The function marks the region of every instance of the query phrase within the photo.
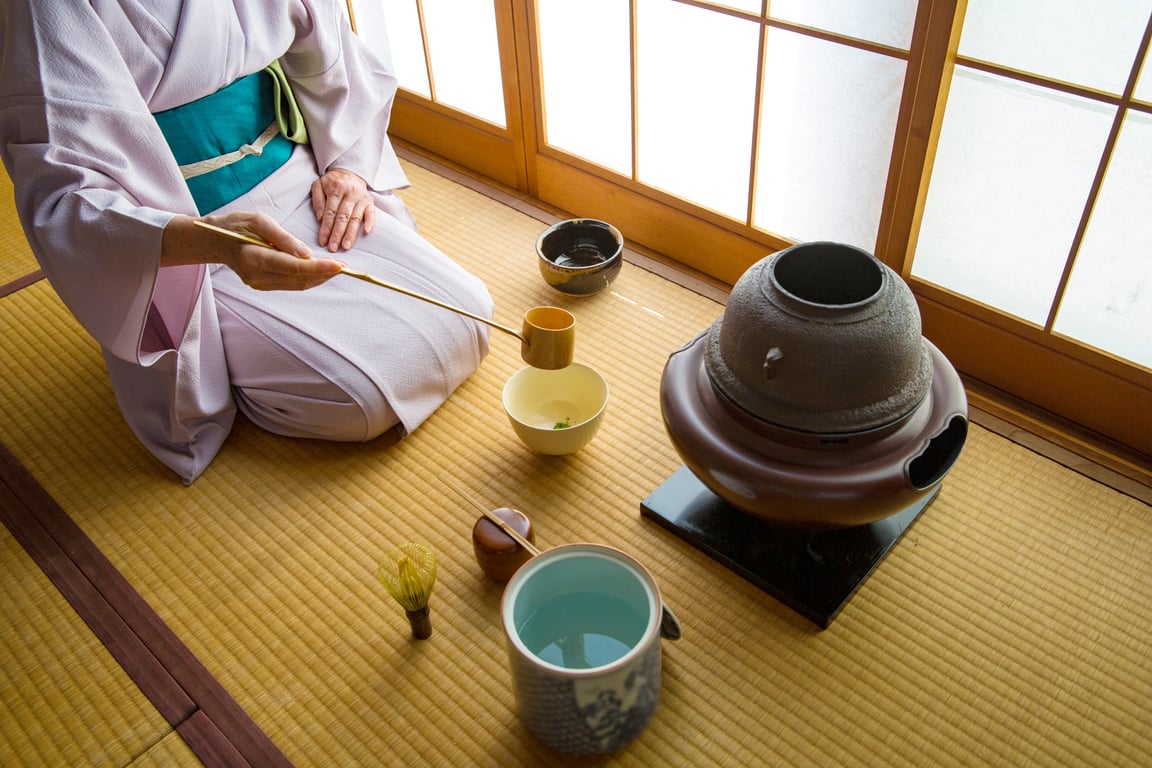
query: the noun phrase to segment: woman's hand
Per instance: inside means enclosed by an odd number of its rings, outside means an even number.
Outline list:
[[[320,225],[318,242],[321,247],[327,247],[330,252],[349,249],[354,245],[362,229],[364,234],[370,233],[375,225],[375,207],[364,180],[356,174],[341,168],[333,168],[312,184],[311,193],[313,211]]]
[[[261,213],[236,212],[223,215],[204,216],[203,220],[218,227],[240,233],[268,243],[268,248],[245,243],[194,225],[191,216],[177,216],[170,220],[164,232],[160,266],[172,266],[184,264],[221,263],[234,270],[246,285],[259,290],[302,290],[321,284],[340,272],[344,262],[326,257],[314,258],[309,247],[280,226],[270,217]]]

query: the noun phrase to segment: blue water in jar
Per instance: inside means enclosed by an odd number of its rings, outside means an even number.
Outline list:
[[[543,603],[518,628],[518,633],[525,646],[537,657],[551,664],[569,669],[586,669],[608,665],[626,655],[641,639],[647,624],[647,617],[628,602],[601,592],[575,592],[553,598]]]

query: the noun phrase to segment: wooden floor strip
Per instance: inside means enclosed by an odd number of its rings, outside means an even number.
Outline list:
[[[42,270],[36,270],[36,271],[0,286],[0,298],[7,296],[44,278],[45,276]]]
[[[4,445],[0,443],[0,519],[41,568],[162,715],[181,733],[206,766],[289,766],[289,760],[137,592],[106,557]]]
[[[0,484],[0,519],[84,620],[169,723],[178,723],[190,716],[195,708],[195,704],[115,609],[85,575],[69,554],[39,522],[37,514],[25,504],[19,490],[10,484],[11,456],[5,449],[0,454],[0,473],[4,482]]]
[[[232,742],[203,711],[199,710],[178,726],[177,730],[185,741],[206,765],[233,768],[244,768],[251,765],[258,766],[263,763],[251,763],[244,757]]]

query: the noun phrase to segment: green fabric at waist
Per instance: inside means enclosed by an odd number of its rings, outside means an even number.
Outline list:
[[[179,165],[183,167],[234,153],[256,142],[261,135],[278,121],[277,100],[281,93],[270,72],[263,70],[239,79],[216,92],[192,102],[153,114]],[[199,212],[205,214],[246,193],[286,162],[293,150],[292,143],[279,131],[263,147],[235,161],[185,179]]]

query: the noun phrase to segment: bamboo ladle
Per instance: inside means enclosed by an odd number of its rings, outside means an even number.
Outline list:
[[[522,360],[530,366],[543,369],[558,369],[571,365],[574,355],[575,329],[575,318],[571,313],[558,307],[546,306],[533,307],[525,313],[521,332],[463,309],[355,269],[343,267],[341,271],[344,275],[374,284],[456,313],[499,330],[520,340]],[[193,223],[202,228],[239,241],[262,247],[276,249],[271,244],[245,234],[212,225],[196,218]]]

